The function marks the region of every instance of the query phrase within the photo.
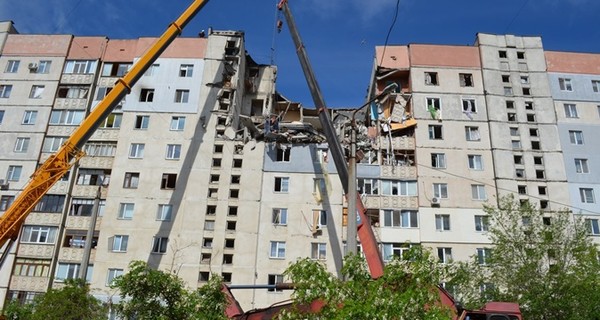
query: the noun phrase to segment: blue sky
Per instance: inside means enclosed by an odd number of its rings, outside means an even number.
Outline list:
[[[419,43],[472,45],[477,32],[498,34],[533,35],[542,36],[545,49],[582,52],[600,52],[600,0],[428,0],[400,0],[397,20],[389,38],[389,44]],[[384,43],[396,11],[397,0],[289,0],[292,10],[327,104],[331,107],[349,107],[361,105],[365,100],[366,90],[373,64],[374,47]],[[185,0],[0,0],[0,20],[13,20],[20,33],[94,35],[107,36],[112,39],[133,38],[141,36],[157,36],[192,2]],[[259,63],[267,64],[273,61],[279,68],[277,87],[280,92],[289,98],[309,106],[313,105],[287,29],[278,34],[274,27],[277,16],[276,5],[279,0],[211,0],[186,29],[184,35],[193,36],[210,26],[220,30],[243,30],[246,35],[246,47],[251,56]]]

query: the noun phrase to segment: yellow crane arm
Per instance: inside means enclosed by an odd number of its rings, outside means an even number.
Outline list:
[[[0,219],[0,248],[9,240],[14,240],[18,237],[20,229],[26,218],[38,202],[46,193],[70,168],[77,160],[83,156],[82,148],[98,127],[113,110],[125,95],[129,93],[131,89],[144,73],[177,36],[181,34],[183,29],[209,0],[195,0],[181,15],[175,22],[171,23],[167,29],[162,35],[142,56],[132,67],[126,75],[118,80],[114,87],[84,120],[57,152],[48,158],[34,173],[28,183]]]

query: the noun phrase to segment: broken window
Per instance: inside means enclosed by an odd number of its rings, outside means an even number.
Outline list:
[[[508,121],[511,122],[515,122],[516,120],[516,113],[508,113],[507,116]]]
[[[241,176],[239,175],[232,175],[230,180],[231,184],[240,184],[241,178]]]
[[[57,93],[58,98],[84,99],[88,97],[89,87],[81,86],[60,86]]]
[[[460,86],[463,87],[473,87],[473,78],[472,74],[462,73],[460,73],[459,76]]]
[[[276,192],[283,193],[287,193],[289,190],[289,177],[275,177],[275,182],[274,191]]]
[[[152,253],[164,254],[167,250],[168,241],[168,237],[154,237],[153,240]]]
[[[289,148],[277,148],[277,152],[276,159],[277,162],[289,162],[290,160],[290,158],[291,148],[287,147]]]
[[[425,72],[425,84],[428,85],[438,85],[438,76],[437,72]]]
[[[536,128],[530,128],[529,131],[530,136],[533,137],[538,137],[539,135],[539,130]]]
[[[141,89],[141,91],[139,101],[142,102],[152,102],[154,97],[154,89]]]
[[[208,198],[212,198],[216,199],[218,196],[218,189],[216,188],[209,188],[208,191]]]
[[[538,186],[538,194],[541,195],[546,195],[547,193],[547,187],[545,186]]]
[[[463,112],[470,113],[477,113],[476,102],[475,104],[475,99],[462,99]]]
[[[174,189],[176,185],[177,174],[171,173],[164,173],[162,176],[161,185],[161,189]]]
[[[104,184],[108,184],[110,177],[111,170],[95,169],[79,169],[76,183],[79,185],[87,185],[98,186]]]
[[[524,185],[518,185],[517,187],[518,191],[518,194],[522,195],[526,195],[527,193],[527,187]]]
[[[284,275],[282,274],[269,274],[268,277],[268,284],[271,285],[275,285],[281,283],[283,283],[284,279]],[[266,290],[270,292],[281,292],[282,290],[283,289],[270,288]]]
[[[504,87],[504,95],[508,96],[512,96],[513,94],[513,92],[512,87]]]
[[[377,195],[379,192],[378,184],[378,180],[374,179],[367,179],[359,178],[358,181],[358,191],[360,194],[367,195]]]
[[[524,169],[520,168],[516,168],[518,169],[515,169],[515,172],[516,178],[523,178],[525,177],[525,173]]]
[[[224,247],[227,248],[231,249],[235,247],[235,239],[225,239],[225,243]]]
[[[214,205],[207,205],[206,214],[207,215],[215,215],[216,213],[217,207]]]
[[[502,78],[502,82],[505,83],[510,83],[510,75],[502,75],[501,78]]]
[[[193,73],[193,65],[189,64],[182,64],[180,67],[179,76],[182,77],[192,77]]]
[[[446,163],[445,154],[441,153],[432,153],[431,156],[431,164],[433,168],[446,168]]]
[[[533,158],[535,166],[536,165],[543,165],[543,157],[541,156],[534,156]]]
[[[393,150],[393,153],[389,153],[388,150],[381,150],[382,156],[382,161],[384,165],[408,166],[414,166],[415,161],[413,160],[415,159],[414,155],[414,151],[406,150]]]
[[[521,51],[517,51],[517,58],[520,59],[525,59],[525,52]]]
[[[514,155],[513,158],[515,164],[523,164],[523,159],[522,155]]]
[[[506,101],[506,108],[509,109],[514,109],[514,101]]]
[[[229,197],[235,199],[239,198],[239,189],[232,189],[231,188]]]
[[[223,264],[232,264],[233,262],[233,254],[224,254],[223,257]],[[224,277],[224,280],[226,283],[225,279]],[[229,282],[231,281],[230,279]]]
[[[540,141],[532,141],[531,144],[533,150],[540,150],[541,148]]]
[[[525,96],[529,96],[531,95],[531,91],[530,88],[522,88],[523,94]]]
[[[439,140],[443,139],[442,125],[429,125],[429,139],[432,140]]]
[[[428,111],[434,110],[439,111],[441,110],[440,98],[426,98],[426,102]]]
[[[241,168],[242,166],[242,159],[233,159],[233,168]]]
[[[136,129],[147,129],[149,124],[149,116],[147,115],[141,115],[137,116],[136,117],[136,121],[134,127]]]
[[[218,144],[214,145],[214,153],[222,153],[224,148],[224,145],[223,145]]]
[[[526,118],[527,120],[527,122],[535,122],[535,114],[527,114]]]
[[[218,158],[213,158],[212,161],[212,167],[217,168],[221,167],[222,159]]]
[[[545,174],[544,170],[539,169],[537,170],[536,171],[536,178],[539,179],[543,179],[545,178]]]
[[[139,173],[135,172],[126,172],[125,175],[123,184],[123,188],[137,188],[139,183]]]
[[[228,215],[231,216],[237,216],[238,211],[238,207],[236,206],[230,206],[228,209]]]
[[[104,63],[102,70],[102,74],[100,75],[105,76],[120,77],[124,76],[132,65],[131,63]]]
[[[274,225],[278,225],[282,226],[287,225],[287,218],[288,212],[287,208],[274,208],[272,212],[272,224]]]
[[[503,50],[499,50],[501,51],[498,51],[498,54],[499,58],[507,58],[507,51]]]
[[[527,76],[520,76],[521,85],[522,84],[527,84],[531,83],[529,81],[529,77]]]

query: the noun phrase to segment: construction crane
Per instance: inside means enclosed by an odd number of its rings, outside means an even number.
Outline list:
[[[178,35],[180,35],[183,29],[204,6],[209,0],[195,0],[180,16],[177,20],[172,23],[155,43],[149,48],[123,77],[118,79],[111,91],[107,94],[63,144],[58,151],[49,157],[34,173],[29,181],[0,219],[0,247],[4,247],[2,261],[10,250],[11,245],[18,237],[21,227],[28,215],[40,200],[48,191],[84,154],[82,148],[100,125],[127,94],[145,72]]]
[[[356,226],[363,253],[368,265],[371,277],[377,279],[383,275],[384,264],[375,235],[368,221],[364,205],[359,195],[353,199],[349,197],[349,171],[342,147],[335,132],[333,124],[326,106],[320,89],[298,31],[287,0],[281,0],[277,8],[283,12],[306,80],[315,106],[318,111],[319,119],[328,143],[330,151],[332,156],[348,202],[356,201]],[[477,320],[522,320],[518,304],[503,302],[488,302],[483,309],[470,311],[461,309],[449,293],[439,286],[438,288],[441,303],[450,307],[454,311],[455,319],[462,320],[466,319]],[[239,319],[269,319],[276,318],[279,311],[292,307],[288,304],[277,304],[272,307],[259,310],[250,311],[244,314],[227,314]],[[317,312],[322,306],[321,301],[314,301],[310,306],[303,306],[304,311]],[[353,213],[349,211],[348,220],[354,219]],[[228,289],[226,293],[231,301],[233,297]],[[235,308],[228,309],[240,312],[238,304]]]

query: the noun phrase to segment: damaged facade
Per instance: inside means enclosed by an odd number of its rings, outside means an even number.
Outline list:
[[[26,221],[20,240],[0,271],[0,292],[3,298],[27,300],[78,275],[88,228],[95,227],[88,277],[94,296],[118,303],[118,294],[108,286],[113,278],[126,272],[130,260],[143,260],[160,269],[176,271],[190,287],[202,286],[214,272],[232,284],[272,284],[283,281],[283,271],[300,256],[323,261],[331,272],[339,272],[346,242],[347,205],[316,111],[302,106],[276,91],[277,67],[257,63],[245,51],[243,32],[213,30],[204,38],[178,38],[148,71],[85,146],[86,155],[63,180],[56,184]],[[567,204],[590,219],[591,232],[599,236],[596,198],[598,153],[587,141],[598,129],[600,71],[586,66],[598,65],[599,55],[544,52],[539,37],[498,36],[479,34],[475,46],[416,45],[377,47],[367,104],[361,109],[329,109],[343,147],[349,151],[351,120],[356,119],[358,159],[357,176],[359,189],[386,262],[416,243],[432,248],[442,262],[467,259],[476,254],[483,263],[490,247],[482,204],[510,192],[551,212]],[[101,37],[19,35],[10,24],[0,24],[0,132],[1,136],[0,172],[7,172],[0,191],[1,211],[5,211],[36,166],[54,151],[154,39],[111,40]],[[288,298],[290,292],[256,289],[233,292],[244,309],[265,307]],[[91,204],[100,189],[100,218],[91,227]]]

